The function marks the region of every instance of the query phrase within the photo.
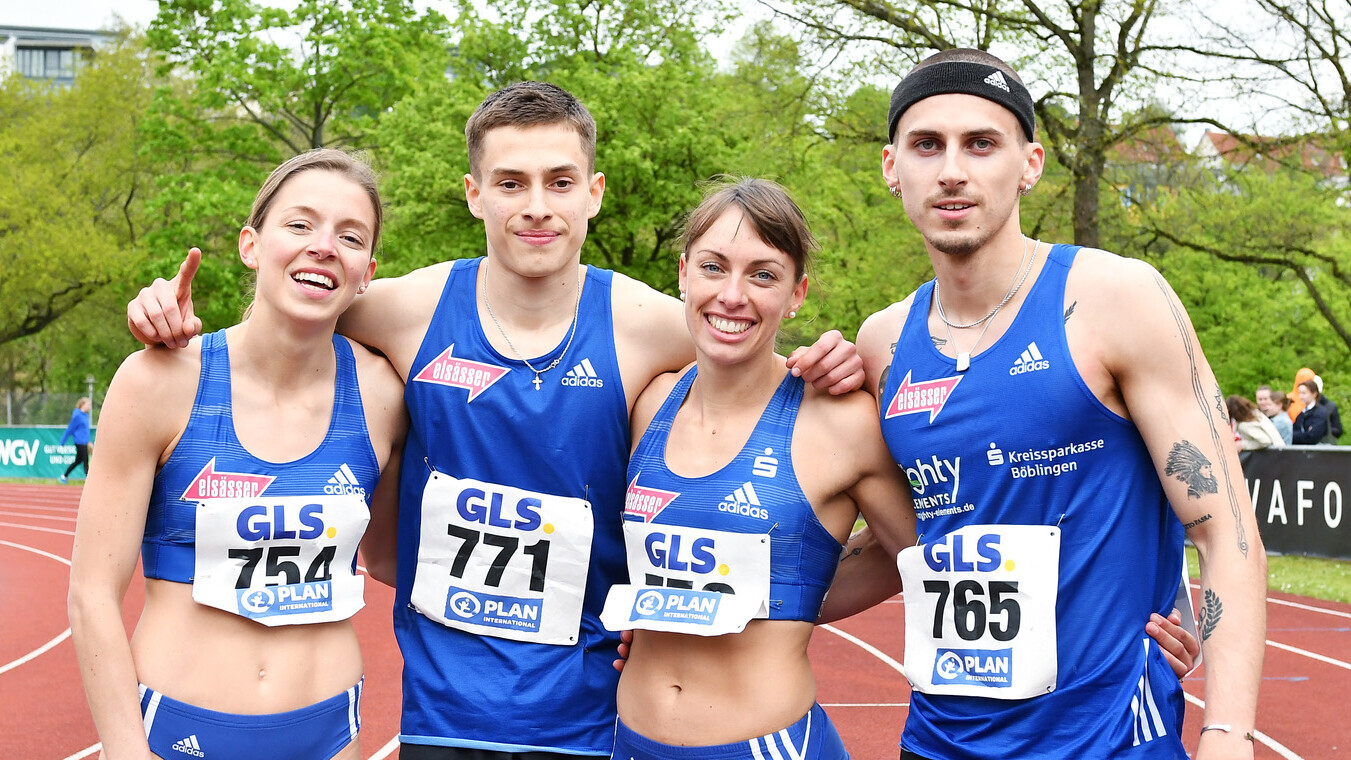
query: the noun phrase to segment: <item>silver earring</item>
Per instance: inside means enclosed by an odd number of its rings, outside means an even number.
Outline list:
[[[365,291],[366,293],[367,286],[365,285],[361,285],[358,289],[358,294],[364,294]]]
[[[795,318],[797,314],[797,310],[791,310],[788,314],[789,319]]]
[[[890,189],[890,192],[893,197],[898,199],[902,197],[901,191],[897,188],[894,187]]]
[[[1026,197],[1026,196],[1030,195],[1033,186],[1031,184],[1026,186],[1020,186],[1019,191],[1020,196]]]
[[[679,296],[680,300],[684,301],[686,298],[686,292],[682,290],[682,291],[679,292]]]

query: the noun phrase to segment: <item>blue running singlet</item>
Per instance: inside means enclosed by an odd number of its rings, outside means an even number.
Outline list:
[[[1064,324],[1065,283],[1078,247],[1056,245],[1009,329],[962,372],[932,344],[928,324],[933,282],[917,290],[881,394],[882,429],[892,455],[909,476],[922,547],[901,552],[924,583],[906,582],[907,674],[916,685],[901,744],[907,751],[935,758],[1186,757],[1180,739],[1183,705],[1180,683],[1143,627],[1151,612],[1169,613],[1181,574],[1183,531],[1169,505],[1144,442],[1133,424],[1107,409],[1091,392],[1071,361]],[[1040,696],[999,698],[1030,686]],[[914,660],[910,641],[916,632],[917,651],[932,659]]]
[[[676,383],[638,443],[629,464],[624,520],[742,534],[764,534],[770,537],[768,619],[815,621],[836,569],[842,547],[822,525],[800,487],[793,468],[791,446],[794,427],[804,390],[804,381],[786,373],[744,446],[734,459],[718,471],[705,477],[687,478],[672,472],[665,462],[670,427],[697,377],[697,367],[692,367]],[[704,570],[696,589],[719,581],[719,549],[709,537],[684,548],[686,557],[670,556],[667,565],[680,561],[694,571]],[[680,544],[656,539],[650,533],[647,543],[659,540],[668,556],[679,551]],[[658,576],[655,583],[634,577],[632,582],[648,586],[663,586]]]
[[[613,744],[618,634],[605,631],[598,619],[609,586],[626,579],[621,524],[625,465],[629,448],[628,411],[614,346],[610,271],[587,267],[574,340],[528,362],[543,368],[561,356],[561,364],[542,374],[539,390],[525,362],[496,352],[485,335],[477,314],[476,277],[483,259],[456,261],[409,374],[405,397],[412,422],[403,459],[394,627],[404,659],[401,742],[514,752],[539,751],[608,756]]]
[[[247,452],[236,436],[232,410],[229,354],[224,331],[202,336],[200,381],[188,424],[165,465],[154,478],[142,546],[144,577],[184,583],[193,582],[196,542],[197,503],[213,499],[286,496],[321,497],[326,494],[360,494],[368,503],[380,474],[378,460],[370,442],[358,384],[352,347],[346,338],[336,335],[332,338],[337,364],[333,409],[326,437],[314,451],[287,463],[267,462]]]

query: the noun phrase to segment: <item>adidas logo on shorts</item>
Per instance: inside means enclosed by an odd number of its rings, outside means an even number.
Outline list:
[[[982,80],[986,83],[999,88],[1006,92],[1010,92],[1010,88],[1001,72],[996,71]]]
[[[603,380],[599,378],[588,358],[575,365],[561,380],[561,384],[565,386],[583,387],[603,387]]]
[[[172,745],[172,749],[195,757],[204,758],[205,754],[201,749],[195,734],[178,741]]]
[[[345,462],[329,479],[324,488],[325,494],[357,494],[365,497],[366,491],[359,483],[357,478]]]
[[[743,486],[736,489],[733,493],[726,496],[718,506],[719,511],[748,516],[764,520],[768,518],[767,511],[762,508],[757,495],[751,482],[747,481]]]

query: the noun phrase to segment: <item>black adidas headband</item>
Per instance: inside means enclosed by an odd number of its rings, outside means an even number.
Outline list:
[[[1014,114],[1029,141],[1034,140],[1035,120],[1033,101],[1025,87],[998,69],[987,64],[968,61],[945,61],[916,69],[906,76],[894,90],[891,99],[888,120],[888,140],[894,139],[897,123],[906,110],[921,100],[941,94],[967,94],[985,98],[1002,106]]]

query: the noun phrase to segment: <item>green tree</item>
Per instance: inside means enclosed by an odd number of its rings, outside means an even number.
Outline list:
[[[257,188],[277,162],[315,147],[374,148],[370,132],[381,115],[421,82],[443,79],[446,63],[445,18],[433,11],[417,12],[411,0],[302,0],[290,11],[250,0],[171,0],[164,3],[146,35],[174,80],[157,92],[152,114],[145,127],[146,155],[155,158],[157,178],[151,205],[158,219],[146,242],[155,257],[145,277],[170,275],[188,247],[198,245],[206,253],[198,279],[198,313],[209,327],[233,322],[249,295],[237,283],[236,237]]]
[[[386,194],[393,208],[386,247],[391,265],[384,273],[396,273],[437,261],[482,253],[482,225],[465,210],[462,176],[468,170],[462,126],[482,98],[494,89],[525,79],[545,80],[570,90],[586,104],[598,123],[597,169],[607,174],[607,191],[603,210],[592,223],[583,255],[584,261],[620,270],[673,292],[675,283],[675,239],[683,216],[701,197],[697,183],[729,169],[735,138],[732,126],[719,122],[720,100],[727,94],[715,86],[715,64],[699,43],[697,14],[707,12],[707,5],[671,0],[666,2],[578,3],[562,0],[505,0],[490,4],[482,15],[466,2],[455,25],[456,43],[448,80],[426,82],[382,118],[378,137]],[[528,34],[521,34],[519,19],[532,19]]]
[[[0,160],[6,169],[6,181],[0,184],[0,258],[6,274],[0,280],[0,345],[37,333],[127,273],[140,259],[137,246],[147,226],[140,203],[146,191],[147,169],[137,150],[137,126],[150,97],[152,78],[140,41],[124,35],[82,68],[73,85],[67,88],[34,82],[13,74],[0,83]]]

